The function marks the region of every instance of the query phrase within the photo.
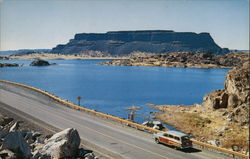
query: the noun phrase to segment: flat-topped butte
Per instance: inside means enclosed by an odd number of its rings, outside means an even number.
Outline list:
[[[216,44],[210,34],[205,32],[201,33],[187,32],[177,32],[170,30],[136,30],[134,31],[112,31],[105,33],[83,33],[75,34],[74,38],[69,40],[68,44],[60,44],[52,49],[51,53],[70,54],[76,54],[88,51],[99,51],[107,53],[113,56],[117,55],[122,56],[127,55],[135,51],[145,52],[164,53],[175,52],[179,51],[198,52],[206,52],[220,54],[224,54],[230,51],[226,48],[222,48]]]

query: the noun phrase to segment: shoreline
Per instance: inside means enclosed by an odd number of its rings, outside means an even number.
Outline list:
[[[224,85],[224,89],[219,90],[215,90],[209,93],[204,96],[202,104],[186,105],[152,105],[150,106],[163,112],[156,115],[156,118],[165,123],[170,125],[183,132],[195,136],[199,140],[203,142],[207,142],[209,144],[229,149],[246,154],[247,153],[249,154],[249,105],[249,74],[249,63],[247,60],[242,66],[229,71],[226,75],[226,77]]]
[[[0,59],[18,60],[19,59],[34,59],[55,60],[109,60],[104,62],[98,63],[98,65],[126,66],[158,67],[177,68],[190,68],[209,69],[213,68],[226,69],[230,69],[238,67],[248,60],[248,53],[231,53],[223,55],[219,55],[202,53],[180,52],[172,52],[174,53],[162,54],[147,54],[143,53],[131,54],[131,56],[120,56],[100,55],[94,56],[96,55],[76,54],[65,54],[43,53],[34,53],[22,55],[17,55],[1,56],[0,54]]]
[[[104,57],[106,56],[100,57],[96,57],[88,56],[80,54],[75,55],[73,54],[61,54],[43,53],[32,53],[34,54],[20,55],[15,55],[3,56],[2,54],[3,59],[6,58],[10,60],[15,59],[38,59],[55,60],[82,60],[80,59],[87,60],[114,60],[125,59],[129,59],[126,57],[108,57],[110,56]]]
[[[40,99],[36,99],[34,100],[39,100],[39,101],[43,99],[43,98],[48,98],[46,96],[42,95],[41,97],[42,99],[38,98]],[[132,129],[131,129],[130,131],[136,131]],[[65,107],[61,107],[65,109],[67,108]],[[222,152],[228,152],[226,150]],[[30,91],[34,91],[36,90],[32,90]],[[77,111],[77,113],[81,113],[79,112]],[[137,129],[136,132],[137,134]],[[140,132],[139,130],[138,133]],[[14,87],[16,87],[15,85]],[[25,87],[24,89],[26,89]],[[19,86],[18,85],[18,87],[19,87]],[[40,93],[39,92],[39,94],[40,94]],[[116,124],[115,123],[115,125],[116,125]],[[231,152],[230,151],[230,153],[231,153]]]
[[[33,116],[14,107],[0,101],[0,109],[1,107],[0,114],[1,112],[4,114],[19,120],[23,121],[26,126],[26,127],[43,132],[47,135],[61,131],[63,129],[46,122],[41,120],[35,116]],[[60,102],[50,98],[44,94],[41,93],[34,89],[26,88],[22,86],[15,85],[8,83],[4,83],[1,87],[0,89],[6,90],[12,92],[16,92],[18,89],[18,95],[23,96],[28,96],[32,95],[31,99],[43,104],[52,106],[52,108],[56,106],[62,110],[72,109],[74,111],[78,114],[83,114],[89,116],[91,120],[96,119],[101,120],[105,120],[97,116],[91,115],[82,111],[76,110],[73,109],[75,108],[68,108],[67,106]],[[94,154],[95,154],[102,159],[112,159],[110,158],[125,159],[117,153],[103,147],[85,138],[81,138],[81,147],[82,147],[89,150],[93,150]],[[120,124],[114,122],[110,120],[105,121],[109,122],[117,126]],[[135,131],[134,128],[133,130],[129,130],[131,131]]]
[[[108,61],[100,63],[100,65],[129,66],[134,66],[155,67],[163,67],[184,68],[232,68],[241,66],[244,62],[248,61],[248,53],[231,53],[223,55],[210,54],[206,53],[201,53],[181,52],[172,52],[174,53],[162,54],[153,54],[149,55],[145,54],[139,56],[133,57],[127,58],[129,59]]]
[[[105,64],[101,63],[101,65],[99,62],[99,65],[117,66],[123,66],[132,67],[130,66],[139,67],[155,67],[170,68],[188,68],[203,69],[232,69],[236,67],[232,66],[220,66],[208,65],[204,65],[200,66],[202,65],[192,66],[184,66],[186,67],[178,66],[171,65],[169,66],[164,66],[148,65],[139,64],[125,65],[109,64]],[[113,59],[116,60],[122,60],[120,59]],[[126,60],[125,58],[124,60]]]

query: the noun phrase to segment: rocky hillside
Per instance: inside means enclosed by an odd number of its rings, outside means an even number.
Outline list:
[[[230,68],[238,66],[240,66],[249,59],[248,54],[249,53],[231,53],[223,55],[210,54],[206,53],[201,53],[181,52],[173,52],[175,53],[163,54],[153,54],[149,55],[140,53],[139,56],[133,57],[128,59],[120,60],[109,61],[101,63],[103,65],[113,65],[134,66],[148,66],[169,67],[184,67],[205,68]]]
[[[86,33],[76,34],[74,38],[70,40],[67,44],[63,45],[58,45],[52,49],[51,53],[72,54],[82,53],[90,51],[99,51],[113,55],[125,55],[130,53],[134,51],[149,52],[158,53],[164,53],[180,51],[200,52],[219,53],[225,53],[229,51],[228,49],[223,49],[218,46],[211,37],[209,33],[200,33],[200,34],[189,32],[176,32],[169,30],[147,30],[143,31],[115,31],[104,33]]]
[[[227,108],[224,114],[225,115],[229,118],[227,119],[240,124],[241,125],[249,125],[249,117],[250,95],[250,70],[249,61],[244,63],[242,67],[229,71],[226,76],[225,87],[223,90],[217,90],[211,93],[206,95],[204,98],[203,107],[207,108],[208,109],[214,109]]]
[[[70,128],[64,130],[55,134],[46,135],[34,130],[29,130],[29,127],[25,127],[26,123],[25,124],[21,121],[17,121],[10,117],[0,114],[0,159],[46,159],[73,158],[96,159],[95,155],[93,154],[91,150],[87,150],[79,147],[81,140],[79,135],[76,129]]]
[[[231,70],[227,73],[226,78],[225,85],[224,89],[214,91],[204,96],[202,105],[198,104],[190,106],[176,105],[178,106],[168,105],[157,106],[153,107],[165,112],[158,115],[155,117],[166,123],[173,126],[179,130],[192,135],[198,140],[209,143],[213,145],[226,148],[244,153],[249,153],[249,118],[250,96],[250,71],[249,60],[242,65],[237,68]]]

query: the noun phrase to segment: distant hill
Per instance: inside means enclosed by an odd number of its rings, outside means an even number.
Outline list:
[[[0,55],[20,55],[34,53],[41,53],[43,52],[48,53],[52,50],[50,49],[21,49],[19,50],[14,50],[0,51]]]
[[[60,44],[53,48],[51,52],[56,53],[67,54],[82,53],[90,51],[99,51],[107,53],[113,55],[125,55],[135,51],[157,53],[179,52],[183,52],[185,51],[198,53],[199,52],[211,53],[222,54],[230,51],[226,48],[223,49],[216,44],[213,39],[209,33],[199,33],[199,34],[191,32],[176,32],[169,30],[146,30],[142,31],[113,31],[105,33],[86,33],[76,34],[68,43],[64,45]]]

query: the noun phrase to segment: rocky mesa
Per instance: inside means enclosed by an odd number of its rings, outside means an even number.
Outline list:
[[[149,52],[158,53],[164,53],[181,51],[198,52],[221,53],[225,53],[229,51],[227,48],[223,49],[216,44],[213,39],[209,33],[199,33],[199,34],[191,32],[175,32],[171,30],[141,30],[137,31],[112,31],[105,33],[84,33],[76,34],[67,44],[63,45],[62,44],[58,45],[52,49],[51,53],[70,54],[75,54],[82,53],[90,51],[99,51],[113,55],[125,55],[130,53],[134,51]]]

